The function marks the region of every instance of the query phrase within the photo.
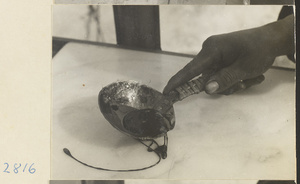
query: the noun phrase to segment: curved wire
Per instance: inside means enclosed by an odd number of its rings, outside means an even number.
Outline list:
[[[83,162],[74,157],[69,150],[70,149],[64,148],[63,150],[65,154],[69,156],[76,161],[88,167],[99,170],[108,171],[122,172],[126,172],[139,171],[148,169],[153,167],[159,163],[160,163],[161,159],[161,155],[160,154],[156,149],[152,149],[151,147],[154,143],[158,149],[159,145],[158,144],[155,140],[150,140],[152,141],[149,146],[140,140],[138,141],[147,147],[149,152],[153,152],[152,151],[159,157],[159,160],[155,163],[149,166],[141,168],[135,169],[123,169],[125,170],[119,169],[110,169],[99,167],[93,166]]]

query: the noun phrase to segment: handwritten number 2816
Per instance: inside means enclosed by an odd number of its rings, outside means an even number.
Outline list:
[[[19,169],[22,170],[20,169],[22,166],[22,164],[18,163],[16,163],[15,162],[13,171],[15,174],[19,173]],[[33,163],[29,166],[28,171],[30,174],[34,174],[36,171],[37,170],[33,167],[34,163]],[[6,166],[3,172],[6,173],[10,173],[9,169],[9,165],[8,163],[4,163],[5,167]],[[27,171],[27,164],[28,166],[27,162],[23,167],[23,171],[22,169],[23,172]]]

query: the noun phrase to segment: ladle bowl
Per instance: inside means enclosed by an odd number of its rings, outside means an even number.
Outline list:
[[[128,135],[138,139],[145,140],[154,139],[166,135],[166,133],[174,128],[175,124],[175,117],[173,105],[174,103],[194,94],[201,92],[204,88],[204,82],[208,79],[203,77],[199,77],[180,86],[166,95],[165,95],[154,89],[134,81],[121,81],[113,83],[105,87],[99,92],[98,101],[101,112],[111,125],[120,131]]]
[[[191,81],[190,81],[172,91],[167,96],[147,86],[134,81],[122,81],[113,83],[105,87],[99,92],[98,99],[99,106],[102,113],[112,126],[127,135],[140,140],[153,140],[156,138],[164,136],[164,144],[154,149],[154,151],[164,159],[167,157],[167,149],[168,141],[167,132],[173,129],[175,125],[175,117],[173,105],[174,103],[183,99],[189,96],[203,91],[206,78],[200,77]]]
[[[119,82],[113,83],[103,88],[100,92],[98,97],[98,101],[101,112],[111,125],[120,131],[135,138],[143,140],[154,139],[165,135],[168,131],[173,129],[175,125],[175,115],[172,101],[161,93],[154,89],[134,81],[121,81]],[[163,103],[163,105],[157,105]]]

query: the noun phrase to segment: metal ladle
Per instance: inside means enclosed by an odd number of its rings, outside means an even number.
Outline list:
[[[163,158],[167,158],[167,132],[175,127],[175,116],[173,104],[189,96],[203,91],[206,78],[200,77],[188,82],[172,91],[168,95],[164,95],[156,90],[134,81],[122,81],[113,83],[103,88],[99,93],[98,102],[101,112],[113,127],[126,134],[140,140],[152,140],[156,138],[164,136],[164,145],[157,148]]]

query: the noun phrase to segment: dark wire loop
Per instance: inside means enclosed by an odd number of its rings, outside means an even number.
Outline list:
[[[146,149],[150,152],[154,152],[159,158],[158,161],[154,164],[151,165],[147,167],[135,169],[122,170],[116,169],[110,169],[99,167],[93,166],[83,162],[74,157],[68,149],[66,148],[63,149],[64,153],[69,156],[76,161],[88,167],[99,170],[107,171],[122,172],[126,172],[139,171],[148,169],[153,167],[160,163],[162,156],[161,157],[161,152],[159,152],[158,148],[161,148],[155,140],[150,140],[151,142],[149,146],[140,140],[139,141],[139,142],[146,146],[149,149]],[[156,147],[155,149],[151,148],[151,147],[154,143]]]

